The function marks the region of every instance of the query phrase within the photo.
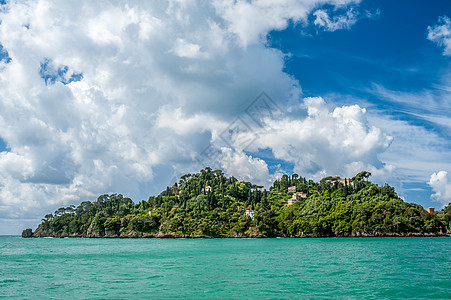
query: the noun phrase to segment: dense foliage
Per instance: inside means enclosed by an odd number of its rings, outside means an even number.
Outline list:
[[[334,236],[367,235],[394,233],[434,233],[446,228],[451,218],[451,205],[445,208],[445,216],[441,219],[435,214],[429,214],[419,205],[405,202],[397,196],[393,187],[387,185],[380,187],[367,180],[372,175],[367,172],[361,172],[344,184],[333,177],[326,177],[317,183],[294,174],[275,181],[268,191],[249,182],[240,182],[234,177],[225,177],[222,171],[206,168],[199,173],[183,175],[179,182],[168,188],[159,195],[137,203],[119,194],[102,195],[95,202],[85,201],[77,207],[71,206],[59,209],[53,214],[46,215],[36,231],[37,236],[135,236],[163,234],[223,236]],[[288,192],[289,186],[296,186],[296,190],[305,194],[303,198],[288,207],[287,202],[293,193]],[[246,210],[253,210],[253,217],[246,214]]]

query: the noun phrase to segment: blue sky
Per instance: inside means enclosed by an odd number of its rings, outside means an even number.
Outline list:
[[[439,104],[443,97],[450,99],[450,91],[443,88],[450,82],[443,82],[445,77],[450,76],[450,56],[442,55],[443,49],[427,39],[428,27],[437,23],[438,16],[451,16],[451,4],[443,1],[362,1],[356,10],[373,12],[374,17],[359,20],[350,30],[341,30],[330,32],[314,27],[305,28],[298,24],[292,24],[286,30],[270,32],[269,40],[271,45],[291,55],[287,58],[285,68],[286,72],[293,75],[302,84],[303,96],[312,97],[320,95],[337,105],[345,105],[356,103],[389,116],[394,119],[403,120],[415,126],[421,126],[446,140],[451,137],[449,125],[438,124],[428,118],[422,118],[421,114],[429,112],[440,117],[448,118],[449,106],[424,107],[408,101],[401,103],[393,101],[377,92],[378,87],[402,93],[421,95],[428,92]],[[404,181],[398,184],[403,187],[402,195],[410,201],[419,203],[425,206],[438,205],[430,200],[432,189],[427,183]],[[447,143],[441,150],[451,159],[450,152],[451,143]]]
[[[329,175],[352,176],[363,169],[372,172],[372,180],[379,184],[390,183],[406,201],[439,208],[451,202],[451,117],[451,4],[446,1],[391,1],[341,0],[176,2],[115,2],[99,4],[87,1],[80,5],[64,1],[22,1],[1,3],[0,16],[0,234],[16,234],[26,227],[36,227],[42,216],[60,207],[91,200],[104,193],[121,193],[137,201],[159,193],[185,173],[193,173],[208,165],[245,180],[268,186],[284,173],[293,173],[316,180]]]
[[[307,28],[311,36],[302,35],[300,26],[291,26],[283,31],[270,32],[272,45],[286,52],[292,53],[292,57],[287,60],[286,71],[293,75],[301,82],[305,96],[316,96],[320,94],[335,93],[363,97],[379,108],[391,106],[367,91],[372,88],[372,84],[378,84],[390,89],[411,92],[420,92],[425,89],[434,89],[434,85],[439,84],[442,78],[449,70],[449,57],[442,55],[442,49],[427,39],[427,27],[437,23],[438,16],[450,14],[451,6],[442,1],[363,1],[359,9],[372,11],[379,10],[380,14],[372,19],[361,19],[349,30],[341,30],[333,32],[325,32],[316,28]]]

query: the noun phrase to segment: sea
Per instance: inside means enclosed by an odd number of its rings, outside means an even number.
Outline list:
[[[110,239],[48,238],[26,239],[16,236],[0,236],[0,298],[25,299],[246,299],[451,299],[451,237],[407,238],[339,238],[266,239]]]

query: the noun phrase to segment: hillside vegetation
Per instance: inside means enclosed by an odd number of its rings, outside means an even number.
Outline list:
[[[52,236],[57,237],[73,236],[84,237],[180,237],[201,236],[224,237],[261,237],[346,236],[415,235],[435,234],[446,227],[451,218],[451,206],[445,207],[445,216],[440,218],[435,214],[429,214],[419,205],[405,202],[397,196],[393,187],[386,185],[381,187],[369,181],[370,173],[363,171],[350,180],[343,183],[332,177],[323,178],[320,182],[313,182],[295,174],[291,176],[284,175],[281,179],[274,182],[269,191],[249,182],[242,182],[233,177],[225,177],[222,171],[207,168],[196,174],[188,174],[181,177],[180,181],[158,195],[137,203],[119,194],[103,195],[93,202],[87,201],[81,203],[78,207],[72,206],[59,209],[52,214],[47,214],[34,233],[34,237]],[[286,205],[294,193],[288,191],[288,187],[293,187],[304,196],[292,205]]]

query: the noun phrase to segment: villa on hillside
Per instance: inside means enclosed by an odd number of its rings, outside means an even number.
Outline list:
[[[295,193],[296,191],[296,186],[292,186],[288,187],[288,192],[291,193],[289,192]]]
[[[426,209],[428,213],[432,214],[436,214],[439,218],[443,218],[445,213],[443,212],[445,211],[439,211],[435,212],[435,208],[433,207],[429,207]]]
[[[340,183],[344,185],[348,184],[346,185],[350,186],[354,186],[354,183],[351,178],[340,178],[340,176],[335,176],[332,182],[335,183]]]
[[[307,194],[302,192],[295,192],[290,199],[289,199],[287,204],[288,206],[294,204],[295,202],[300,200],[304,198],[307,198]]]
[[[246,209],[245,214],[251,218],[253,221],[254,219],[254,210],[247,210]]]

